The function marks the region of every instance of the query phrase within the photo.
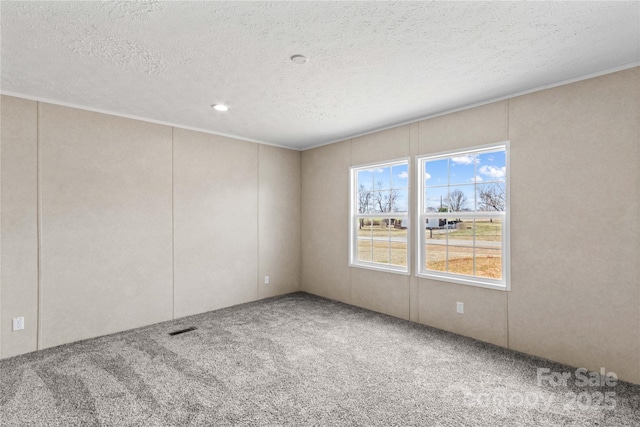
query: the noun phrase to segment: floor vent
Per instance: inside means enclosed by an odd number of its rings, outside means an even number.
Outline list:
[[[173,336],[189,332],[198,329],[195,327],[190,327],[185,329],[179,330],[172,332],[169,333],[170,336]]]

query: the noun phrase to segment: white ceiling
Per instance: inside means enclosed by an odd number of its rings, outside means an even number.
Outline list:
[[[237,2],[73,2],[1,2],[1,91],[7,93],[155,121],[298,149],[320,145],[469,105],[611,69],[640,63],[640,2]],[[308,56],[308,64],[296,65],[288,59],[296,53]],[[220,102],[232,108],[227,114],[213,111],[209,105]]]

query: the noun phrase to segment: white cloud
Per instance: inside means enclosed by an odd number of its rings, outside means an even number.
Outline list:
[[[404,179],[408,178],[408,173],[405,171],[402,172],[397,175],[399,179]]]
[[[471,182],[482,182],[483,180],[483,178],[481,176],[477,175],[475,177],[470,179]]]
[[[429,173],[425,172],[424,175],[426,180],[430,179],[431,177],[431,175]]]
[[[477,158],[473,155],[463,155],[465,156],[460,156],[451,158],[452,161],[457,164],[469,165],[474,163],[477,162]]]
[[[479,168],[479,172],[483,175],[487,176],[494,179],[501,179],[505,177],[506,169],[506,167],[500,167],[484,165]]]

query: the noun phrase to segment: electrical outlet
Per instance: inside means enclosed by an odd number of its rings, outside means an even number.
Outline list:
[[[264,277],[264,282],[265,284],[269,284],[270,282],[270,278],[268,275]]]
[[[462,314],[464,314],[464,303],[462,302],[457,302],[456,305],[456,309],[457,313]]]
[[[18,318],[13,318],[13,331],[23,330],[24,328],[24,317],[16,317]]]

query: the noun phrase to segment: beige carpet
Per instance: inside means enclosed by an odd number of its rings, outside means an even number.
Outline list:
[[[640,426],[640,387],[621,382],[616,386],[584,386],[576,378],[575,369],[541,360],[437,330],[302,293],[251,303],[0,361],[0,424],[4,426],[82,426],[303,425],[537,426]],[[566,385],[552,386],[548,380],[555,373],[572,375]],[[193,326],[197,330],[173,336],[168,333]],[[544,380],[538,385],[538,368],[546,368]]]

